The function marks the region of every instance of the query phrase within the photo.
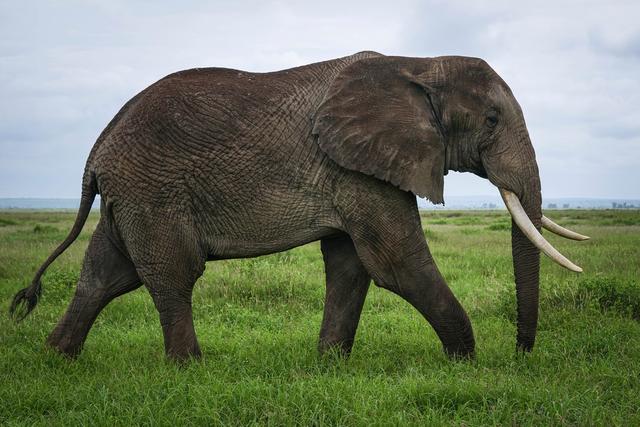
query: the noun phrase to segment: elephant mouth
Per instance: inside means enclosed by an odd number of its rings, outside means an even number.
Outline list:
[[[514,222],[522,232],[530,241],[536,247],[555,262],[571,271],[580,273],[584,270],[578,266],[565,257],[546,240],[531,221],[516,194],[503,188],[499,188],[501,196]],[[542,227],[556,234],[569,239],[581,241],[590,239],[589,237],[569,230],[555,223],[551,220],[543,215],[541,219],[542,223]]]

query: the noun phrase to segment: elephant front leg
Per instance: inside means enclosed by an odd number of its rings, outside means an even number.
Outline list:
[[[399,285],[393,284],[389,289],[401,296],[417,309],[433,327],[441,341],[445,352],[451,358],[473,358],[475,354],[475,342],[470,321],[465,311],[444,280],[433,260],[419,269],[405,272],[407,279]]]
[[[359,257],[376,284],[397,294],[406,300],[420,312],[432,326],[443,344],[445,353],[451,357],[474,357],[475,342],[469,318],[440,273],[431,255],[424,236],[414,198],[388,198],[378,201],[378,215],[369,214],[376,211],[376,206],[357,206],[365,212],[357,212],[348,220],[347,229],[352,239]],[[380,213],[381,207],[386,207],[385,211]]]
[[[360,245],[359,249],[367,260],[367,265],[377,285],[385,288],[399,295],[417,309],[432,326],[442,343],[445,353],[452,358],[474,358],[475,342],[470,321],[464,310],[446,283],[430,255],[426,246],[417,252],[412,251],[403,255],[404,250],[396,251],[385,251],[365,243]]]
[[[352,348],[359,320],[370,282],[370,277],[358,257],[349,235],[344,234],[337,237],[322,239],[321,247],[325,264],[326,284],[326,290],[323,321],[321,328],[318,348],[322,354],[334,348],[344,356],[348,356]]]

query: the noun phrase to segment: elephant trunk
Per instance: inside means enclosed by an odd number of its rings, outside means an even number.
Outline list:
[[[525,128],[515,134],[519,137],[509,145],[519,147],[517,155],[506,157],[501,151],[493,155],[489,151],[483,162],[491,182],[499,188],[502,197],[512,217],[512,251],[517,303],[517,349],[524,351],[531,351],[534,345],[537,327],[539,295],[540,250],[552,256],[555,249],[548,244],[540,234],[542,224],[541,187],[539,174],[534,151]]]
[[[524,351],[531,351],[534,345],[537,327],[539,296],[540,250],[529,239],[512,218],[512,253],[516,288],[517,306],[517,349]],[[529,184],[520,197],[521,202],[528,217],[538,231],[540,230],[542,217],[541,206],[540,180],[537,174],[532,175]]]
[[[559,231],[562,235],[585,240],[587,237],[563,228],[557,225],[543,216],[541,210],[541,196],[539,175],[535,161],[518,167],[517,182],[512,188],[518,188],[517,193],[506,189],[506,185],[498,184],[501,195],[512,217],[512,251],[517,294],[518,312],[518,348],[525,351],[532,350],[535,340],[537,321],[540,256],[540,250],[563,267],[575,272],[582,272],[581,268],[566,258],[544,239],[540,232],[542,226]],[[535,159],[533,154],[528,158]]]

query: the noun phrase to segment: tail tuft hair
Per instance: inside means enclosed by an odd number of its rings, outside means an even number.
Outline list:
[[[23,289],[16,293],[10,307],[10,316],[17,322],[22,321],[36,306],[40,297],[42,290],[41,280],[38,277],[30,286]]]

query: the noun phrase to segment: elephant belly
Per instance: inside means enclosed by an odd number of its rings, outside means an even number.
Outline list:
[[[320,165],[321,161],[310,156],[309,164],[295,168],[283,162],[264,169],[255,168],[244,173],[233,171],[221,173],[226,166],[215,167],[218,172],[207,188],[200,191],[204,196],[198,197],[201,204],[195,209],[197,217],[195,223],[199,225],[201,236],[206,236],[205,246],[210,259],[252,257],[287,250],[335,233],[340,227],[340,219],[332,203],[332,192],[330,188],[314,182],[314,176],[333,177]],[[317,180],[326,183],[329,179]]]
[[[208,260],[228,259],[237,258],[247,258],[270,254],[283,251],[309,243],[340,232],[334,228],[326,227],[319,227],[315,229],[293,231],[276,237],[262,238],[258,236],[252,238],[229,236],[213,236],[207,239],[206,247],[210,250],[207,255]]]

